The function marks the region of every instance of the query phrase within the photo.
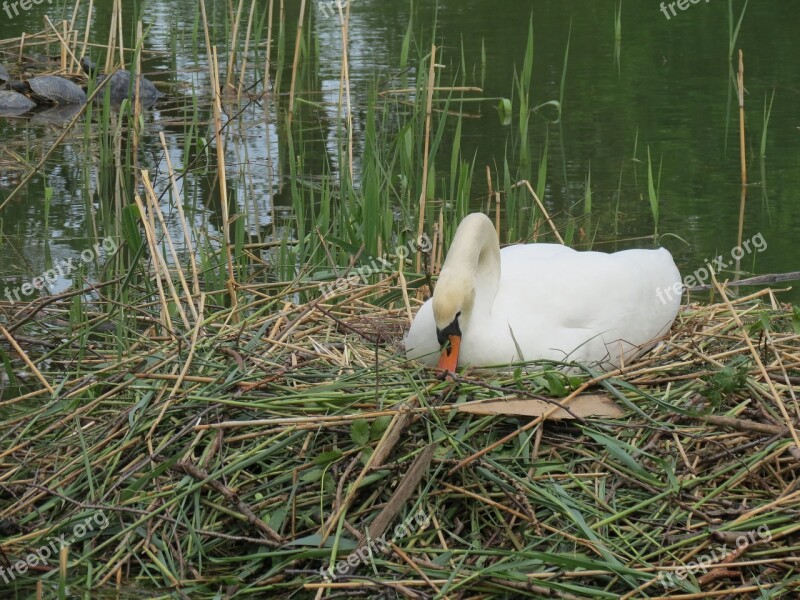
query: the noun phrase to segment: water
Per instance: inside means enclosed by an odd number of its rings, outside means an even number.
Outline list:
[[[364,140],[364,106],[370,87],[398,77],[402,40],[411,18],[413,25],[412,66],[418,53],[427,53],[434,25],[441,58],[443,84],[461,82],[462,54],[469,84],[482,87],[486,102],[464,104],[462,154],[476,165],[472,191],[474,208],[479,208],[485,188],[484,165],[499,166],[515,130],[501,124],[495,108],[499,97],[512,97],[514,74],[522,68],[530,18],[534,34],[532,106],[559,99],[567,43],[569,47],[560,123],[551,106],[532,115],[530,137],[536,166],[547,135],[550,153],[545,204],[558,225],[577,217],[576,245],[604,250],[651,245],[654,224],[647,196],[647,149],[657,173],[661,168],[659,233],[686,276],[719,256],[729,268],[736,252],[740,197],[738,107],[731,77],[729,3],[723,0],[691,4],[667,18],[657,3],[623,2],[619,39],[615,34],[615,2],[604,1],[554,0],[530,3],[481,0],[422,2],[412,11],[410,3],[351,0],[350,75],[356,141]],[[796,109],[800,95],[800,70],[797,66],[800,5],[773,0],[748,3],[735,48],[745,51],[748,187],[743,239],[751,243],[740,252],[742,276],[800,270],[797,242],[800,238],[800,132]],[[80,255],[103,238],[112,218],[112,175],[98,167],[96,149],[83,141],[91,130],[79,126],[17,198],[0,210],[0,286],[15,289],[71,257],[79,272],[93,273],[103,260],[81,261]],[[149,54],[144,66],[154,79],[172,85],[169,96],[149,114],[142,159],[161,193],[168,189],[159,132],[163,133],[176,169],[199,159],[186,135],[186,114],[197,112],[201,124],[209,121],[209,82],[201,31],[194,45],[196,2],[153,1],[143,6]],[[247,231],[253,240],[268,237],[272,219],[291,211],[278,114],[269,99],[257,99],[246,111],[226,152],[227,162],[240,171],[231,193],[248,216]],[[306,131],[305,170],[321,174],[326,163],[339,170],[337,146],[340,55],[340,26],[325,4],[309,3],[311,37],[315,55],[310,72],[299,84],[298,115]],[[61,132],[59,125],[0,118],[4,153],[0,154],[0,205],[22,178],[21,158],[35,163]],[[218,187],[213,155],[179,183],[192,224],[216,241]],[[46,12],[53,22],[72,14],[74,4],[40,4],[10,19],[0,18],[0,39],[38,31]],[[286,57],[281,90],[288,89],[299,2],[286,2]],[[107,41],[112,1],[98,0],[90,38],[99,44]],[[207,3],[214,36],[224,36],[223,18],[227,3]],[[253,58],[245,83],[256,86],[263,73],[263,48]],[[765,108],[774,94],[764,155],[760,157]],[[64,291],[74,282],[63,276],[48,286],[49,293]],[[583,216],[588,174],[591,178],[592,211]],[[125,5],[126,37],[136,5]],[[781,295],[785,301],[799,302],[800,292]],[[733,3],[734,26],[743,3]],[[80,6],[77,24],[85,22],[85,7]],[[211,137],[208,127],[195,135]],[[44,194],[53,194],[48,210]]]

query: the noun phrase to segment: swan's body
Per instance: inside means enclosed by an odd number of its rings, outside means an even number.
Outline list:
[[[451,370],[457,365],[502,366],[516,362],[542,359],[585,364],[602,369],[614,368],[649,349],[655,340],[666,333],[675,319],[680,302],[680,275],[669,252],[665,250],[628,250],[615,253],[581,252],[556,244],[531,244],[510,246],[500,250],[493,224],[484,214],[477,213],[467,216],[460,224],[444,264],[432,298],[421,307],[406,338],[407,356],[431,365],[436,364],[442,342],[449,338],[456,354],[447,368]]]

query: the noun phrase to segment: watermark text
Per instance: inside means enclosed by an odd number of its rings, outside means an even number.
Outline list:
[[[324,565],[320,567],[319,574],[328,582],[334,581],[340,576],[344,576],[353,568],[368,561],[374,550],[378,551],[382,554],[389,550],[391,544],[408,535],[414,523],[416,524],[415,530],[427,526],[431,517],[421,510],[414,515],[407,517],[404,522],[395,527],[392,539],[387,541],[385,534],[380,537],[371,540],[334,565]]]
[[[45,0],[3,0],[2,7],[9,19],[12,19],[16,16],[20,16],[20,9],[27,12],[35,5],[43,4]],[[47,4],[52,4],[52,0],[47,0]]]
[[[710,554],[700,555],[698,558],[680,567],[672,573],[664,572],[659,573],[658,581],[665,589],[677,586],[676,580],[683,580],[691,574],[701,571],[705,574],[714,565],[728,556],[729,552],[725,544],[719,550],[719,554],[716,549]],[[772,534],[768,526],[762,525],[755,530],[743,533],[737,536],[735,542],[737,551],[759,542],[769,542],[772,538]]]
[[[677,16],[676,6],[681,11],[685,11],[692,5],[697,4],[702,0],[676,0],[671,2],[661,2],[660,7],[661,12],[662,12],[667,20],[670,20],[672,17]],[[710,0],[704,0],[707,4]]]
[[[393,263],[392,258],[403,260],[418,251],[427,252],[433,247],[429,238],[424,232],[416,241],[412,240],[404,246],[395,247],[393,254],[377,258],[372,257],[368,262],[355,269],[346,277],[339,277],[334,281],[326,284],[322,282],[319,286],[322,297],[327,298],[359,283],[359,282],[365,285],[369,283],[369,276],[383,269],[390,269]]]
[[[80,265],[74,256],[67,259],[57,260],[52,268],[20,286],[13,288],[5,287],[3,296],[13,305],[17,302],[26,301],[28,297],[36,291],[40,291],[46,286],[53,286],[60,278],[66,278]],[[118,250],[118,246],[112,237],[106,237],[91,248],[83,250],[79,256],[83,263],[88,264],[101,255],[101,248],[108,257]]]
[[[5,584],[9,584],[15,580],[18,575],[24,575],[29,569],[38,565],[48,565],[52,556],[57,563],[59,551],[63,548],[68,546],[75,541],[81,539],[91,532],[97,529],[102,530],[108,526],[109,522],[107,517],[102,512],[98,512],[73,526],[71,536],[63,533],[53,538],[46,544],[6,567],[0,566],[0,578]]]
[[[730,257],[733,261],[728,261],[723,255],[719,255],[712,260],[706,260],[704,266],[698,268],[691,274],[686,276],[682,282],[678,281],[668,288],[660,288],[655,291],[659,300],[664,304],[681,295],[684,287],[689,288],[706,284],[710,279],[712,273],[717,274],[745,256],[756,252],[760,253],[767,249],[767,243],[760,231],[750,239],[744,241],[741,246],[734,247],[730,252]]]

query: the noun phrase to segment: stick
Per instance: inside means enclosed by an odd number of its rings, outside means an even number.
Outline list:
[[[542,212],[552,231],[558,241],[563,245],[564,241],[557,230],[543,204],[527,180],[523,180],[517,183],[512,187],[516,188],[524,184],[527,188],[534,199],[538,207]]]
[[[800,271],[779,274],[768,274],[756,276],[749,278],[732,282],[726,282],[726,287],[754,285],[787,281],[795,281],[800,280]],[[685,288],[689,291],[706,291],[716,287],[710,284],[690,287]]]

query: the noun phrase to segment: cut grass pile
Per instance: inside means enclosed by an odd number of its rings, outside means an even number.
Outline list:
[[[404,360],[400,348],[409,310],[377,306],[387,292],[415,294],[395,274],[371,286],[352,286],[333,297],[297,305],[297,284],[251,286],[236,310],[207,307],[200,297],[187,330],[177,317],[166,335],[143,301],[125,353],[104,304],[86,305],[80,325],[71,321],[71,298],[43,300],[31,305],[1,305],[0,353],[5,363],[5,392],[0,408],[0,564],[5,570],[4,597],[52,596],[230,598],[258,597],[481,598],[796,597],[800,581],[797,566],[800,543],[796,388],[800,378],[800,344],[793,313],[766,291],[740,300],[684,307],[668,341],[622,372],[568,377],[548,365],[533,365],[508,373],[476,370],[446,382]],[[455,410],[459,404],[477,399],[545,397],[567,403],[584,390],[609,396],[627,412],[623,418],[548,421],[510,416],[481,416]]]

